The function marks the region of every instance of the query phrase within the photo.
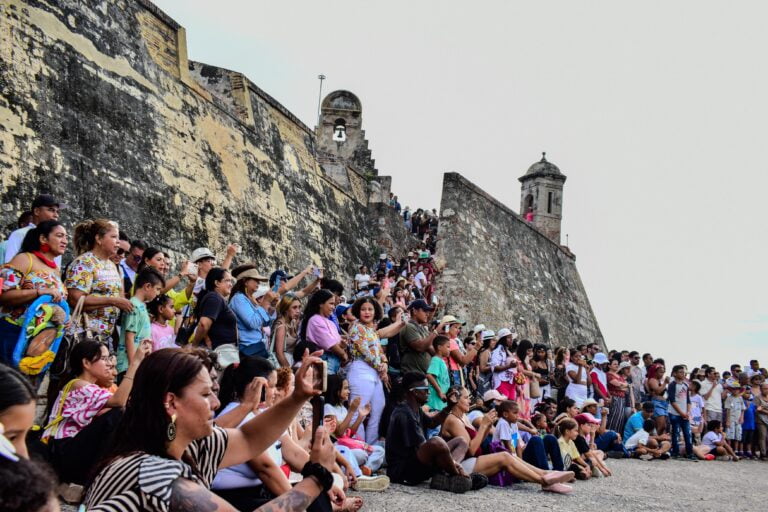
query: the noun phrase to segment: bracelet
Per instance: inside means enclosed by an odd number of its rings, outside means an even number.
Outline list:
[[[324,492],[328,492],[331,488],[333,484],[333,475],[324,467],[320,464],[311,461],[306,463],[301,471],[301,475],[306,478],[309,477],[314,477],[322,488]]]

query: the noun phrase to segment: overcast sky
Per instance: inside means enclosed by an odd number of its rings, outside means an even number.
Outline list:
[[[609,347],[649,351],[673,363],[744,364],[753,356],[768,364],[765,196],[768,183],[765,148],[768,117],[766,2],[663,1],[518,2],[502,1],[312,1],[270,2],[240,1],[156,0],[159,6],[187,29],[189,58],[242,72],[311,127],[316,124],[319,72],[327,75],[323,93],[345,88],[357,94],[363,105],[363,124],[380,174],[393,176],[393,191],[410,207],[439,207],[442,173],[455,170],[519,212],[520,177],[544,150],[568,177],[564,191],[563,243],[567,234],[593,308]]]

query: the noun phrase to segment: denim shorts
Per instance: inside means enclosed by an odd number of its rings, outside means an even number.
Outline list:
[[[652,398],[652,402],[654,406],[654,418],[662,416],[664,417],[668,416],[668,401],[662,399],[656,398]]]

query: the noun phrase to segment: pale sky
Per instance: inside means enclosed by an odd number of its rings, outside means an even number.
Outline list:
[[[628,2],[615,0],[582,2],[456,1],[245,1],[155,0],[160,7],[187,29],[189,58],[242,72],[311,127],[316,125],[319,72],[327,75],[323,93],[346,88],[362,99],[364,127],[380,174],[393,176],[393,189],[405,207],[439,207],[442,173],[455,170],[519,212],[520,177],[543,151],[568,177],[564,191],[563,243],[566,233],[608,348],[646,350],[672,364],[714,364],[719,368],[755,357],[768,366],[768,315],[764,296],[768,281],[763,263],[767,248],[764,195],[768,187],[767,164],[762,150],[768,119],[768,69],[765,64],[767,3],[763,2],[666,1]]]

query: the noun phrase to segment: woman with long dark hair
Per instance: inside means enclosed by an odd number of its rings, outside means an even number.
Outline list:
[[[11,365],[15,346],[21,332],[23,320],[29,306],[41,296],[48,295],[57,303],[67,298],[67,291],[62,282],[60,269],[54,260],[66,251],[68,243],[67,233],[62,224],[54,220],[42,222],[28,231],[22,243],[20,252],[5,266],[0,271],[0,282],[2,282],[2,293],[0,293],[0,361]]]
[[[497,343],[494,331],[482,331],[482,343],[477,356],[477,388],[476,395],[482,397],[488,391],[493,389],[493,371],[490,362],[490,357]]]
[[[163,349],[148,356],[137,372],[131,398],[115,434],[115,444],[87,491],[85,505],[90,512],[119,511],[123,512],[183,510],[231,510],[231,505],[208,490],[216,472],[224,468],[244,463],[261,454],[280,437],[293,420],[307,399],[319,393],[313,389],[313,375],[310,366],[319,362],[316,353],[306,357],[296,376],[296,385],[292,394],[236,429],[224,429],[214,425],[213,416],[220,403],[213,392],[209,373],[199,358],[176,349]],[[333,481],[330,471],[334,462],[333,446],[325,430],[321,425],[314,436],[310,462],[301,470],[305,478],[292,489],[269,503],[270,510],[305,510],[321,492],[329,490]]]
[[[538,382],[538,375],[533,370],[530,362],[533,355],[533,345],[531,341],[524,339],[519,342],[516,350],[517,366],[517,373],[515,379],[517,385],[518,391],[516,400],[519,405],[519,415],[521,419],[530,420],[531,408],[530,385],[531,380],[536,379]]]
[[[277,317],[271,327],[271,349],[282,367],[292,367],[294,362],[293,355],[293,351],[297,343],[298,337],[297,327],[299,319],[301,315],[301,301],[295,294],[288,292],[280,300],[276,308]]]
[[[50,413],[42,439],[51,446],[51,462],[60,479],[65,482],[83,485],[101,455],[111,433],[117,425],[132,388],[134,375],[141,362],[151,349],[151,342],[145,340],[137,350],[120,385],[114,394],[107,389],[113,382],[113,377],[109,351],[105,344],[91,340],[83,340],[75,345],[70,354],[70,371],[67,378],[54,382],[66,383],[57,395],[56,401],[48,406]]]
[[[328,374],[336,374],[348,358],[337,327],[330,319],[336,305],[336,296],[330,291],[322,288],[311,296],[304,311],[299,331],[299,338],[301,342],[297,344],[294,350],[294,360],[298,361],[305,348],[312,350],[323,349],[323,359],[327,362]]]

